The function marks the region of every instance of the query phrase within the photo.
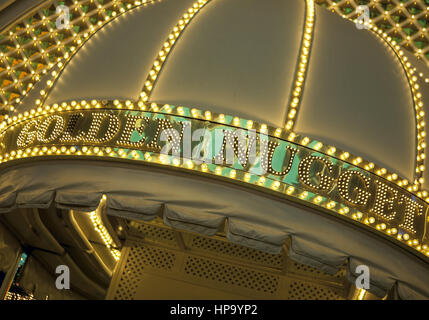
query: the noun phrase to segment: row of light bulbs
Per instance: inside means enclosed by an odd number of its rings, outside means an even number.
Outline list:
[[[103,224],[96,211],[92,211],[91,213],[90,211],[90,218],[93,225],[94,230],[97,231],[97,232],[102,239],[106,246],[110,251],[114,259],[117,261],[119,260],[121,255],[119,250],[116,249],[112,246],[114,246],[114,242],[111,236]],[[105,200],[107,196],[103,196]]]
[[[314,0],[306,0],[306,15],[303,36],[301,43],[300,55],[295,76],[292,93],[290,99],[285,127],[286,131],[291,131],[293,129],[302,93],[307,72],[307,67],[309,60],[310,53],[312,42],[312,38],[314,27],[315,10],[314,9]]]
[[[394,50],[400,61],[406,71],[414,102],[416,118],[416,134],[417,138],[415,174],[415,178],[413,183],[409,183],[406,179],[399,179],[397,183],[401,186],[406,186],[407,190],[411,192],[416,192],[421,197],[428,198],[425,200],[429,201],[428,192],[420,188],[424,182],[423,174],[425,169],[425,151],[426,145],[425,138],[426,136],[422,95],[419,90],[418,77],[423,78],[423,74],[416,72],[416,68],[413,68],[404,53],[392,38],[374,25],[371,25],[371,30],[389,44],[390,47]],[[305,74],[301,72],[306,70],[306,62],[308,62],[308,53],[310,49],[306,50],[305,41],[301,50],[301,52],[298,72],[295,81],[295,87],[291,99],[288,112],[288,119],[285,126],[286,130],[292,130],[294,125],[294,119],[297,114],[297,107],[299,106],[301,89]],[[312,28],[306,27],[313,27],[314,21],[314,5],[313,1],[307,1],[307,10],[306,25],[304,31],[304,39],[311,40],[312,32]],[[397,174],[387,174],[387,170],[381,168],[375,172],[379,175],[387,175],[388,180],[397,180]],[[358,165],[363,161],[359,156],[353,160],[353,165]],[[373,163],[368,163],[364,169],[372,169]],[[342,161],[346,157],[348,153],[342,154]],[[427,77],[424,81],[429,84],[429,80]],[[306,45],[312,46],[311,42]]]
[[[154,87],[154,85],[171,50],[174,45],[192,19],[210,0],[197,0],[183,15],[176,25],[174,26],[160,50],[144,83],[144,86],[141,91],[140,96],[140,100],[146,103],[149,101],[151,93]]]
[[[369,26],[372,31],[389,45],[398,57],[407,75],[407,79],[411,88],[416,117],[416,137],[417,139],[415,169],[414,179],[413,183],[409,183],[406,179],[399,179],[397,174],[388,173],[386,169],[382,168],[375,171],[376,174],[386,177],[390,181],[397,181],[398,186],[406,187],[409,192],[413,192],[429,201],[427,190],[422,190],[422,186],[424,182],[425,161],[426,135],[424,118],[425,114],[423,108],[422,93],[419,91],[418,76],[423,80],[423,73],[418,73],[416,68],[411,65],[404,53],[394,40],[375,25],[370,24]],[[289,111],[288,118],[294,118],[297,113],[295,108]],[[353,161],[353,165],[360,165],[362,161],[361,157],[356,157]],[[286,129],[292,129],[294,123],[292,120],[287,120]],[[373,169],[374,163],[367,163],[363,168],[369,170]],[[294,108],[300,101],[296,99],[292,101],[291,107]],[[341,160],[346,160],[349,154],[346,152],[341,155]],[[429,80],[427,77],[424,82],[429,84]],[[347,19],[356,23],[356,20]],[[343,18],[347,18],[343,14]]]
[[[420,87],[418,80],[416,69],[411,64],[398,44],[390,36],[374,25],[370,24],[369,27],[372,32],[387,43],[392,50],[394,51],[406,73],[407,78],[412,94],[416,118],[416,142],[417,140],[416,152],[414,181],[406,187],[409,192],[416,192],[421,197],[427,197],[428,192],[421,188],[424,182],[425,160],[426,136],[423,104],[421,91],[419,91]],[[352,22],[356,23],[356,19]]]

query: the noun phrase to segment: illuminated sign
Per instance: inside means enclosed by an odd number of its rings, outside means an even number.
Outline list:
[[[427,249],[426,224],[428,204],[396,184],[350,163],[303,145],[256,130],[247,130],[245,124],[237,123],[240,127],[188,116],[189,109],[181,108],[183,114],[130,109],[119,103],[104,102],[103,104],[63,105],[30,114],[3,130],[0,137],[0,161],[5,162],[26,158],[53,156],[60,157],[93,157],[116,158],[148,162],[202,172],[256,186],[274,192],[292,200],[306,203],[363,223],[397,239],[424,253]]]

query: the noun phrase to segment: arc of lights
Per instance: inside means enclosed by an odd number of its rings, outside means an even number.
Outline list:
[[[370,29],[376,36],[385,41],[395,54],[405,72],[406,78],[410,87],[413,103],[413,107],[416,120],[416,150],[414,162],[414,179],[413,184],[407,187],[408,191],[417,191],[422,196],[427,197],[427,191],[420,189],[424,181],[423,175],[425,168],[425,150],[426,146],[425,137],[426,137],[424,116],[423,103],[421,99],[422,95],[418,90],[417,78],[411,65],[406,56],[404,56],[403,52],[393,39],[373,24]],[[295,79],[291,96],[289,100],[289,106],[287,112],[287,118],[285,122],[285,129],[292,132],[295,125],[295,120],[301,100],[302,92],[307,73],[313,37],[315,12],[313,0],[306,0],[306,16],[299,61],[295,75]],[[343,18],[356,22],[356,18],[354,21],[343,16]]]
[[[159,52],[157,57],[152,65],[152,67],[147,76],[140,94],[140,98],[144,103],[149,102],[151,93],[156,82],[159,74],[161,71],[176,42],[182,34],[186,27],[190,22],[203,7],[212,0],[198,0],[185,12],[183,16],[173,28],[163,45]]]
[[[116,18],[136,8],[156,3],[163,0],[137,0],[133,2],[132,0],[113,0],[104,5],[98,4],[97,11],[103,17],[96,24],[91,26],[80,33],[73,31],[73,39],[66,39],[68,43],[74,43],[77,47],[71,46],[70,50],[72,53],[65,52],[62,57],[57,58],[56,64],[61,72],[64,67],[79,50],[96,32]],[[40,45],[40,41],[45,35],[36,36],[33,32],[34,28],[28,24],[26,26],[27,33],[33,37],[31,43],[37,44],[39,50],[42,58],[46,58],[46,53],[55,51],[54,49],[62,50],[64,43],[57,38],[57,34],[51,26],[49,29],[49,33],[53,38],[55,42],[52,49],[44,50]],[[34,84],[42,80],[39,74],[46,74],[56,65],[50,61],[40,72],[31,71],[35,79],[34,83],[30,81],[28,89],[19,92],[15,106],[21,104],[23,98],[27,96],[30,91],[34,88]],[[79,10],[80,16],[70,22],[86,22],[87,15],[82,9],[82,5],[78,2],[87,2],[84,0],[75,0],[71,9]],[[43,15],[43,26],[51,24],[55,24],[55,20],[59,14],[54,14],[48,18]],[[58,76],[56,70],[52,80],[48,80],[47,86],[48,90]],[[21,54],[21,49],[25,46],[21,46],[16,42],[16,49],[10,50],[15,53]],[[3,106],[8,106],[11,111],[17,111],[13,104],[9,104],[6,100]],[[45,98],[49,91],[42,90],[40,93],[40,101]],[[15,43],[17,36],[13,37],[14,33],[10,30],[9,35]],[[31,61],[25,56],[24,60],[26,67]],[[8,70],[13,76],[14,67],[8,66]],[[112,8],[111,16],[106,14],[106,9]],[[0,60],[4,60],[5,56],[3,52],[0,52]],[[17,85],[21,86],[21,81],[16,79],[14,81]],[[94,0],[90,0],[90,3],[94,3]],[[2,88],[0,92],[4,92]]]
[[[388,35],[375,25],[371,23],[369,25],[369,30],[378,38],[385,42],[394,53],[402,67],[405,73],[406,78],[410,88],[412,97],[414,113],[416,118],[416,128],[415,132],[416,140],[416,150],[414,162],[415,162],[413,175],[414,177],[413,185],[410,185],[406,188],[410,191],[417,191],[420,196],[427,197],[427,191],[421,189],[422,185],[424,182],[423,174],[425,170],[425,155],[426,143],[425,139],[426,135],[424,117],[425,113],[423,107],[422,95],[419,89],[417,74],[406,56],[394,39]],[[344,16],[343,17],[344,19],[356,23],[357,19],[353,20]]]
[[[106,200],[106,195],[103,195],[100,201],[99,207],[94,211],[93,210],[90,214],[90,219],[92,223],[94,230],[96,230],[99,235],[103,241],[105,245],[110,251],[115,261],[119,261],[119,260],[121,256],[121,252],[116,248],[115,249],[115,245],[114,241],[108,231],[104,225],[97,212],[97,211],[102,205]]]
[[[427,195],[427,191],[420,189],[424,181],[423,175],[425,168],[425,153],[426,145],[425,138],[426,134],[425,129],[425,123],[422,119],[424,115],[423,104],[421,100],[421,93],[418,92],[418,77],[425,84],[429,84],[429,78],[425,77],[423,73],[417,71],[417,68],[413,67],[399,46],[409,45],[407,40],[410,40],[410,36],[405,34],[403,28],[416,19],[420,19],[423,15],[428,16],[424,12],[429,10],[429,6],[419,2],[426,9],[416,15],[406,10],[413,1],[393,1],[393,6],[389,8],[382,8],[377,0],[374,0],[367,4],[369,8],[371,6],[383,14],[370,20],[369,26],[371,31],[387,43],[395,53],[405,71],[412,93],[416,119],[416,151],[414,171],[414,185],[409,188],[420,190]],[[351,17],[355,15],[353,11],[346,13],[339,10],[345,4],[344,1],[339,1],[326,0],[330,6],[327,9],[339,15],[343,18],[350,21],[357,22]],[[390,36],[380,28],[377,27],[377,23],[381,23],[381,19],[387,20],[392,23],[395,30],[399,30],[399,34],[403,36],[403,39],[399,38],[398,43]],[[425,57],[422,49],[416,47],[415,43],[411,40],[411,46],[415,53],[424,60],[429,59],[429,54]],[[403,12],[407,18],[401,23],[393,23],[392,15]],[[357,4],[347,1],[347,7],[355,9]],[[420,29],[422,38],[426,28],[416,24]]]
[[[400,48],[393,39],[376,26],[372,25],[370,30],[376,35],[387,43],[389,47],[393,50],[405,72],[406,77],[410,87],[413,101],[414,112],[416,119],[416,147],[415,160],[414,185],[408,187],[409,190],[416,191],[418,190],[424,182],[423,174],[425,169],[425,151],[426,145],[425,138],[426,136],[423,105],[422,96],[421,92],[418,91],[419,87],[418,83],[410,62],[407,62],[408,59]]]
[[[292,92],[290,97],[286,114],[285,127],[286,131],[292,131],[295,124],[295,120],[301,100],[302,92],[307,73],[310,54],[313,41],[313,34],[315,22],[315,17],[314,0],[306,0],[305,20],[303,30],[303,34],[302,36],[299,60],[295,72],[295,77],[292,88]]]

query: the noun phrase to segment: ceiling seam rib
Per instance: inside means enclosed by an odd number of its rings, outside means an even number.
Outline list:
[[[303,92],[305,83],[313,40],[313,36],[315,20],[314,0],[304,0],[306,4],[305,13],[305,17],[298,59],[295,70],[294,81],[292,85],[291,92],[286,110],[287,110],[284,122],[286,131],[292,131],[295,125],[298,111],[301,102],[302,92]]]

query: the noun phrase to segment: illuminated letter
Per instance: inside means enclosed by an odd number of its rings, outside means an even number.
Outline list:
[[[184,132],[185,127],[189,125],[189,122],[181,122],[182,128],[180,135],[173,127],[170,121],[166,119],[157,118],[158,125],[156,131],[152,140],[147,146],[156,150],[161,150],[162,147],[158,144],[158,140],[161,138],[168,142],[168,144],[173,150],[173,154],[176,154],[180,152],[180,145]],[[168,151],[165,153],[168,154]],[[163,152],[164,154],[164,149]]]
[[[74,114],[70,115],[66,128],[63,135],[60,139],[60,142],[71,142],[76,143],[82,141],[85,135],[85,134],[81,129],[76,135],[72,135],[74,134],[78,124],[83,119],[84,115],[83,113],[76,113],[78,114]]]
[[[377,186],[374,207],[370,211],[389,221],[394,219],[396,216],[396,211],[393,211],[394,201],[397,199],[398,191],[392,188],[378,180],[374,180]]]
[[[204,162],[207,163],[211,163],[212,157],[212,149],[211,140],[212,136],[210,131],[204,128],[201,128],[194,131],[192,135],[192,141],[201,141],[192,150],[192,159],[194,163],[198,165]],[[200,140],[203,136],[203,141]]]
[[[17,146],[22,148],[34,143],[36,136],[36,130],[30,131],[33,127],[37,127],[39,121],[33,120],[25,124],[25,125],[18,136],[17,141]]]
[[[49,143],[53,141],[59,137],[63,131],[65,126],[65,122],[63,118],[61,116],[57,115],[52,115],[48,117],[39,125],[37,132],[37,141],[45,143]],[[52,126],[53,121],[55,123],[54,127],[50,130],[49,130]]]
[[[250,154],[253,159],[256,155],[256,146],[255,142],[257,139],[255,131],[250,131],[250,129],[246,139],[244,138],[244,134],[243,130],[239,129],[234,131],[228,130],[223,130],[223,138],[221,148],[219,154],[215,158],[215,163],[220,164],[234,164],[234,157],[237,156],[239,162],[243,168],[247,166]]]
[[[413,199],[406,196],[405,195],[401,195],[399,203],[401,204],[405,202],[405,208],[404,219],[402,223],[398,226],[414,234],[416,233],[415,226],[415,220],[416,216],[418,216],[422,215],[423,208],[424,207],[413,200]]]
[[[370,187],[370,179],[363,174],[355,170],[347,170],[342,173],[339,178],[338,183],[338,188],[340,196],[347,201],[353,204],[365,206],[371,194],[369,192],[359,188],[356,186],[351,189],[352,185],[352,181],[353,177],[356,177],[358,181],[361,181],[367,189]],[[353,196],[356,192],[357,194]]]
[[[85,142],[100,143],[106,142],[110,140],[116,135],[119,130],[120,125],[119,119],[117,115],[109,113],[92,113],[93,118],[88,133],[87,137],[85,138]],[[106,131],[102,137],[98,137],[100,134],[101,125],[106,117],[108,121],[108,127]]]
[[[138,141],[134,142],[131,141],[131,137],[134,131],[137,131],[141,135],[143,135],[145,126],[148,124],[150,118],[142,116],[138,116],[126,115],[127,120],[121,136],[117,143],[124,146],[133,147],[141,147],[145,142],[145,137],[141,137]]]
[[[317,162],[322,164],[324,168],[327,168],[329,173],[332,173],[333,168],[333,164],[329,161],[323,158],[318,156],[313,156],[311,155],[301,160],[298,167],[298,175],[301,181],[308,186],[314,189],[322,191],[329,191],[334,181],[332,177],[322,174],[323,169],[316,173],[315,176],[319,177],[319,182],[318,186],[311,181],[310,174],[311,168],[313,163],[317,163]]]
[[[264,173],[268,172],[268,173],[279,176],[284,176],[290,171],[297,149],[293,148],[289,146],[286,146],[286,152],[285,157],[283,161],[283,169],[284,167],[284,161],[287,155],[287,151],[289,151],[290,156],[285,170],[281,171],[277,171],[272,168],[273,154],[274,156],[275,149],[279,146],[279,142],[270,141],[266,139],[260,139],[261,143],[261,167]]]

